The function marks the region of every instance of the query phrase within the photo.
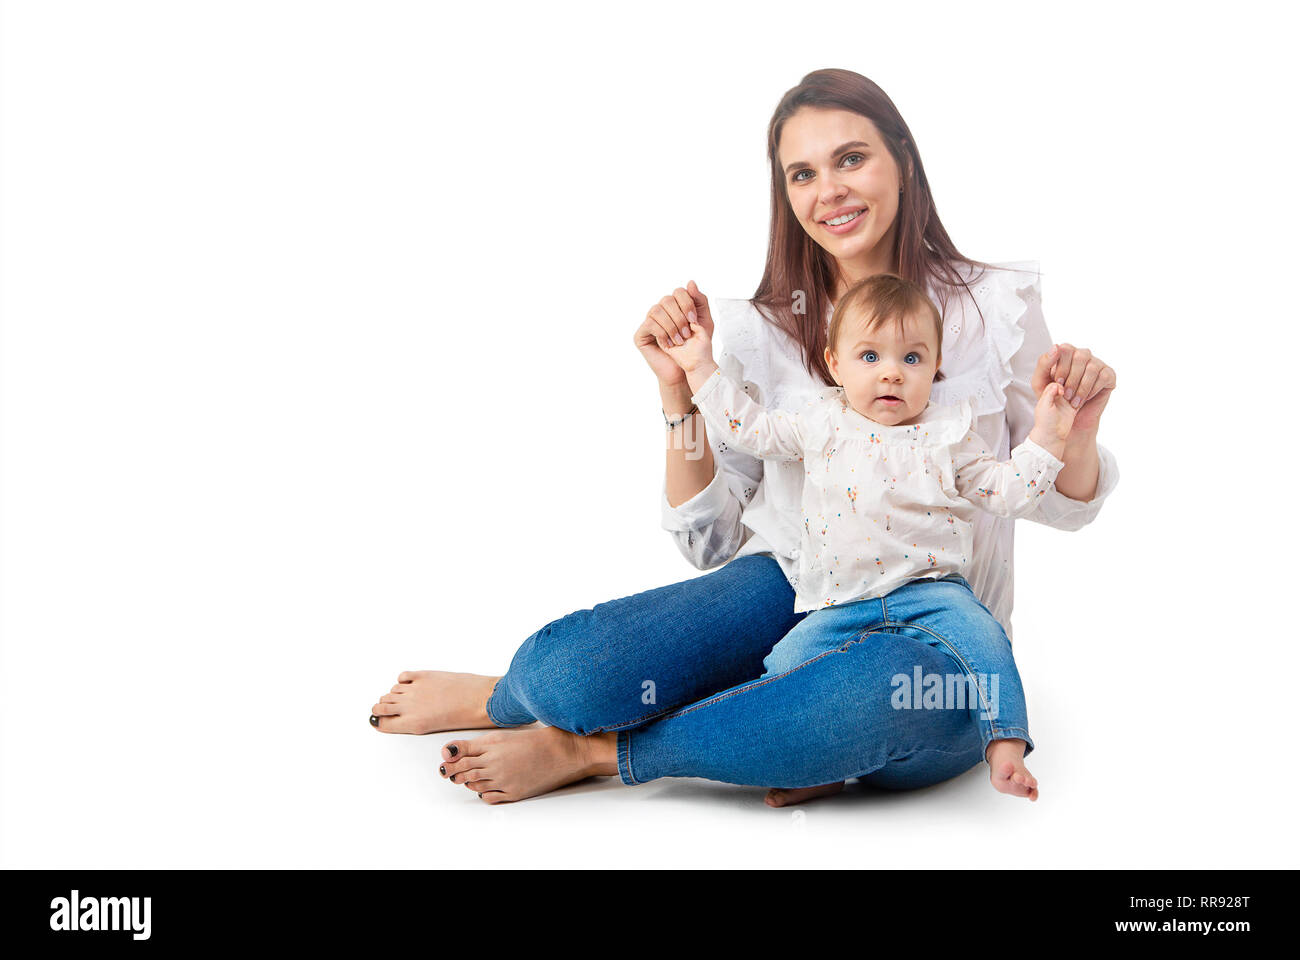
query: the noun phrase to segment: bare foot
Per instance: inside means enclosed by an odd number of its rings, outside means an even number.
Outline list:
[[[780,807],[796,804],[815,798],[837,794],[843,790],[845,783],[842,781],[823,785],[805,788],[774,788],[769,790],[764,801],[769,807]]]
[[[471,674],[436,671],[401,672],[397,684],[372,707],[371,724],[387,733],[427,734],[439,731],[486,728],[494,727],[486,712],[485,704],[499,678]]]
[[[470,740],[455,740],[443,746],[440,773],[446,778],[474,790],[487,803],[512,802],[539,795],[588,777],[617,775],[617,734],[607,733],[583,737],[557,728],[538,725],[522,729],[489,733]]]
[[[1038,798],[1037,781],[1026,768],[1023,760],[1025,741],[1018,739],[1006,739],[991,742],[986,753],[986,758],[989,762],[991,783],[998,791],[1014,796],[1025,797],[1035,802]]]

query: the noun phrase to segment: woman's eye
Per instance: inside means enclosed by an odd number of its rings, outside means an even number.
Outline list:
[[[859,162],[852,165],[861,165],[862,162],[865,162],[865,155],[858,153],[853,153],[845,156],[841,163],[846,163],[851,159],[855,159]],[[804,174],[811,174],[811,170],[801,170],[792,176],[792,182],[804,182]]]
[[[862,355],[862,359],[869,363],[874,363],[877,359],[877,355],[875,351],[867,351]]]
[[[920,362],[920,358],[918,354],[913,352],[908,354],[905,358],[905,362],[911,364],[915,364]]]

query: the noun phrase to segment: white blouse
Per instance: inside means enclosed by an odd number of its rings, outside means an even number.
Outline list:
[[[972,288],[972,294],[950,299],[945,314],[941,369],[945,378],[933,384],[931,402],[945,407],[968,399],[974,414],[973,431],[988,442],[996,459],[1007,460],[1012,445],[1023,443],[1032,427],[1036,401],[1029,384],[1039,355],[1049,351],[1053,342],[1042,315],[1038,265],[1034,262],[998,265],[1005,269],[988,270]],[[792,585],[796,582],[802,513],[803,467],[797,462],[764,461],[729,447],[726,437],[709,430],[716,472],[707,487],[675,508],[667,502],[666,479],[661,494],[662,526],[671,533],[684,556],[697,568],[705,571],[741,555],[766,554],[773,556]],[[748,300],[715,299],[710,302],[714,323],[714,354],[719,367],[769,410],[799,408],[828,387],[805,370],[797,343],[766,320]],[[1014,521],[980,512],[974,517],[973,552],[962,575],[1012,638]],[[1062,530],[1078,530],[1093,520],[1120,477],[1114,456],[1100,444],[1097,494],[1088,503],[1074,500],[1052,488],[1027,518]]]
[[[929,402],[915,424],[881,425],[851,408],[842,387],[827,387],[797,411],[766,411],[718,368],[693,396],[714,435],[726,437],[729,447],[765,460],[796,461],[803,470],[801,543],[796,550],[795,613],[886,595],[909,581],[964,573],[973,552],[973,521],[978,509],[1003,517],[1022,517],[1037,507],[1064,463],[1029,439],[1011,451],[1010,460],[1001,463],[989,454],[987,442],[971,431],[973,412],[969,400],[941,407]]]

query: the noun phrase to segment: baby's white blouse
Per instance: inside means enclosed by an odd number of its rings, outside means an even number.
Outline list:
[[[973,432],[991,444],[991,454],[1001,461],[1029,435],[1036,399],[1029,385],[1038,357],[1053,344],[1042,314],[1038,263],[1016,263],[985,272],[968,294],[950,301],[945,312],[941,370],[945,378],[934,384],[930,401],[943,407],[969,399],[974,417]],[[798,462],[765,461],[731,448],[726,438],[708,430],[716,471],[708,486],[675,508],[667,500],[666,481],[660,495],[662,523],[686,558],[697,568],[706,571],[734,558],[754,554],[771,554],[791,583],[797,579],[802,516],[803,466]],[[770,410],[800,408],[828,387],[804,368],[798,344],[767,321],[748,300],[712,299],[714,356],[722,371],[744,386],[747,394]],[[973,551],[962,575],[1012,638],[1014,521],[979,511],[973,519]],[[1051,488],[1027,519],[1065,530],[1077,530],[1093,521],[1120,477],[1114,455],[1098,444],[1100,463],[1097,491],[1091,502],[1076,501]]]
[[[692,398],[706,419],[712,435],[726,437],[730,447],[763,459],[797,462],[803,470],[801,541],[796,554],[796,613],[856,600],[881,597],[912,580],[964,574],[973,552],[973,520],[978,509],[1010,518],[1026,515],[1040,503],[1064,463],[1030,439],[1017,446],[1005,464],[992,457],[984,440],[971,431],[972,409],[969,399],[944,408],[930,402],[914,425],[881,425],[852,409],[842,387],[827,387],[797,411],[765,410],[719,369],[711,375]]]

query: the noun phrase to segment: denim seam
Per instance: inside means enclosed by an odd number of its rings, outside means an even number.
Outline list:
[[[492,705],[492,700],[499,686],[504,682],[504,676],[498,679],[484,705],[485,712],[492,723],[498,727],[505,728],[510,728],[528,725],[537,721],[533,719],[514,722],[508,722],[502,721],[494,711]]]
[[[492,723],[499,727],[508,726],[500,721],[494,714],[491,701],[496,692],[497,688],[504,679],[504,677],[498,679],[484,705],[485,712]]]
[[[861,641],[861,636],[858,640],[850,641],[843,647],[836,650],[827,651],[805,662],[782,673],[752,681],[739,688],[719,694],[668,715],[665,719],[683,716],[710,705],[758,688],[807,667],[825,657],[844,651],[849,646]]]
[[[940,747],[921,747],[899,754],[891,752],[883,764],[862,773],[852,774],[852,777],[859,778],[882,769],[890,763],[898,760],[909,759],[920,752],[937,753],[947,756],[959,756],[970,752],[965,750],[947,750]]]
[[[607,732],[621,731],[641,725],[651,720],[661,719],[674,714],[679,710],[685,712],[693,707],[700,706],[710,701],[706,700],[683,707],[669,707],[622,723],[606,725],[592,729],[583,735],[592,735]],[[868,634],[874,631],[879,624],[874,624],[865,629],[857,638],[849,643],[859,642]],[[797,668],[793,668],[785,673],[762,679],[772,680],[777,676],[784,676]],[[872,598],[881,600],[883,609],[883,598]],[[836,651],[827,651],[825,653],[840,652]],[[825,654],[813,659],[818,659]]]
[[[886,768],[890,763],[915,757],[919,754],[939,754],[945,756],[961,756],[967,754],[967,750],[947,750],[940,747],[922,747],[899,755],[891,754],[885,762],[876,767],[850,775],[854,778],[861,779]]]
[[[620,732],[617,736],[617,756],[620,774],[625,784],[634,785],[640,782],[635,777],[632,769],[631,752],[631,736],[625,732]]]
[[[971,669],[971,667],[946,638],[931,629],[920,624],[909,622],[896,622],[886,621],[885,626],[896,627],[910,627],[928,634],[940,642],[958,662],[969,676],[975,676],[977,672]],[[989,725],[992,735],[990,739],[1006,739],[1000,731],[1008,728],[999,728],[996,721],[989,714],[989,705],[977,681],[976,686],[981,706]]]
[[[1011,738],[1022,739],[1029,741],[1028,731],[1020,727],[1000,727],[1001,736],[992,739],[1007,739]]]
[[[610,724],[594,728],[582,735],[587,736],[607,732],[621,731],[641,725],[651,720],[662,717],[676,709],[675,707],[667,707],[655,712],[647,714],[629,721],[616,724]]]

